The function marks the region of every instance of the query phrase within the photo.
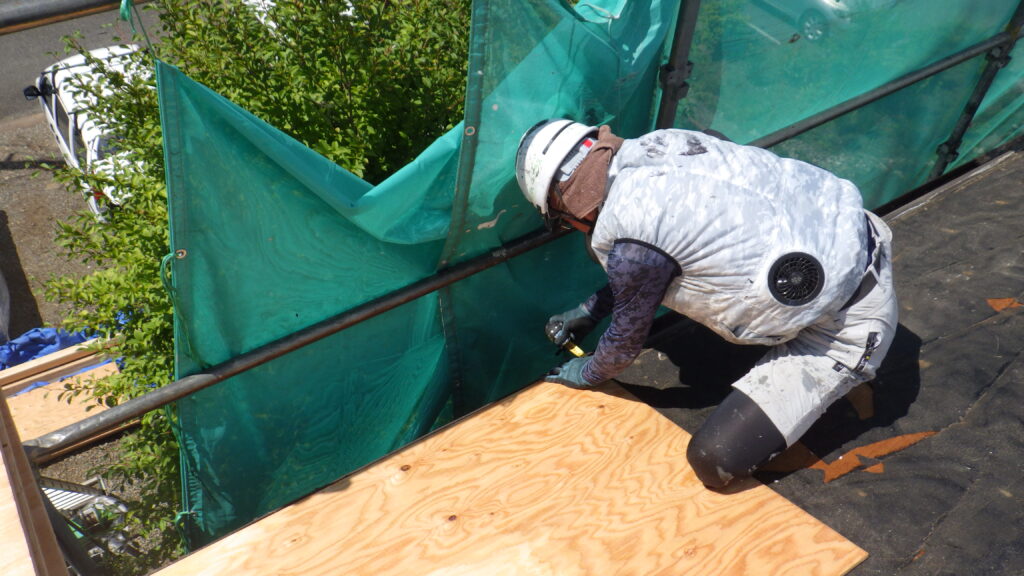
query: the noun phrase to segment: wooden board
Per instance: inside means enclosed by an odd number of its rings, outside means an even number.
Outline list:
[[[106,356],[87,349],[97,341],[93,339],[80,344],[71,346],[0,371],[0,388],[5,396],[10,396],[39,381],[53,381],[105,360]]]
[[[58,397],[64,388],[64,381],[56,381],[11,397],[7,400],[16,428],[21,438],[25,440],[33,439],[79,421],[105,408],[91,400],[73,399],[71,403]],[[69,378],[84,383],[117,372],[117,365],[111,361]],[[103,360],[93,358],[93,363]],[[87,411],[88,406],[93,407]]]
[[[674,575],[843,575],[866,558],[866,552],[753,479],[728,495],[709,491],[700,484],[684,459],[688,433],[611,383],[591,392],[542,382],[446,428],[155,573],[162,576],[301,574],[305,575],[552,575],[665,574]]]
[[[41,493],[37,486],[19,437],[11,421],[10,413],[4,398],[0,394],[0,451],[2,458],[0,469],[0,540],[3,552],[0,556],[0,574],[7,576],[55,576],[68,574],[44,507]]]

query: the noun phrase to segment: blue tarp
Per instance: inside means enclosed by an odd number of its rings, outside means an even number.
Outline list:
[[[89,338],[86,331],[71,333],[62,330],[51,328],[34,328],[0,346],[0,370],[9,368],[83,342]]]

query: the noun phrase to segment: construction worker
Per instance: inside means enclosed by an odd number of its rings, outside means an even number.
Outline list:
[[[852,183],[818,167],[704,133],[684,130],[659,130],[628,141],[613,135],[606,125],[596,128],[563,119],[542,121],[523,134],[516,156],[516,176],[526,197],[551,225],[570,226],[584,233],[592,256],[607,272],[608,284],[574,309],[552,316],[546,328],[558,345],[585,337],[605,316],[613,317],[592,355],[573,359],[553,370],[547,380],[585,389],[614,378],[638,356],[661,304],[708,327],[729,342],[771,346],[754,367],[734,384],[731,392],[693,435],[686,456],[699,479],[710,488],[724,488],[732,479],[749,475],[760,465],[798,440],[831,404],[856,385],[873,378],[895,335],[898,314],[891,273],[891,232],[881,219],[863,209],[861,194]]]

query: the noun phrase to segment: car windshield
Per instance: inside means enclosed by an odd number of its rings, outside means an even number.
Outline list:
[[[118,140],[114,137],[108,136],[100,136],[97,142],[97,159],[101,159],[119,152],[120,148],[118,144]]]

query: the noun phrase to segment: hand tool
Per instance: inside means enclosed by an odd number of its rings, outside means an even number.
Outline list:
[[[571,333],[564,343],[560,346],[579,358],[585,356],[585,352],[577,345],[573,341]],[[559,321],[560,322],[551,322],[546,327],[546,332],[548,337],[552,342],[557,344],[555,337],[562,329],[564,323]]]

